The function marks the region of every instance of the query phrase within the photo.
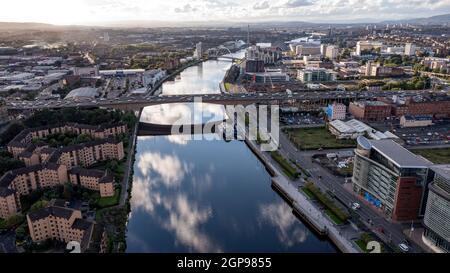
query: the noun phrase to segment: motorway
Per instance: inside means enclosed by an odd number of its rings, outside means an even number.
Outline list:
[[[392,240],[392,243],[396,246],[408,238],[401,231],[406,228],[400,224],[390,222],[384,218],[381,212],[377,212],[368,204],[353,194],[349,189],[351,185],[349,180],[347,184],[344,178],[335,176],[319,164],[312,161],[312,155],[318,153],[322,153],[353,150],[351,149],[345,149],[321,151],[299,151],[289,140],[283,133],[280,133],[280,152],[289,158],[294,160],[311,174],[311,177],[323,191],[331,191],[339,201],[348,207],[350,207],[353,202],[357,202],[362,206],[356,212],[360,217],[361,220],[375,233],[381,238],[386,241]],[[421,252],[421,248],[416,245],[411,245],[410,250],[412,252]],[[378,228],[382,228],[384,232],[380,234]],[[368,224],[369,218],[372,224]]]
[[[390,91],[360,91],[356,92],[350,91],[305,91],[303,92],[293,92],[289,94],[287,92],[265,93],[229,94],[228,93],[195,95],[164,95],[141,97],[120,97],[112,99],[101,98],[99,99],[79,99],[42,101],[6,101],[6,107],[10,110],[28,110],[39,109],[84,107],[87,108],[94,107],[119,108],[139,109],[147,106],[170,103],[189,103],[201,100],[201,102],[206,103],[229,105],[260,103],[278,103],[282,101],[292,101],[294,100],[306,103],[321,101],[352,100],[357,100],[374,99],[378,97],[387,97],[395,95],[402,96],[411,96],[422,95],[435,92],[430,90]]]

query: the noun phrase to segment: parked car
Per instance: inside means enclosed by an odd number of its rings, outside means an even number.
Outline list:
[[[404,243],[400,243],[398,246],[401,251],[405,253],[408,252],[409,252],[410,248],[409,250],[409,246]]]

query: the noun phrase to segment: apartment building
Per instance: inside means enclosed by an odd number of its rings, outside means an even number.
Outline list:
[[[426,188],[429,181],[428,170],[432,163],[412,153],[392,140],[369,140],[364,137],[360,136],[357,140],[352,181],[353,191],[363,197],[363,198],[381,211],[394,221],[409,221],[414,220],[424,213],[426,194]]]
[[[381,66],[379,63],[373,63],[372,61],[368,61],[365,66],[365,76],[376,77],[385,77],[389,76],[390,77],[401,76],[405,73],[404,72],[402,68],[394,67]]]
[[[109,197],[114,195],[114,178],[108,171],[92,170],[76,167],[68,171],[70,182],[74,185],[81,186],[81,187],[100,192],[100,197]]]
[[[94,224],[93,223],[82,218],[81,211],[66,207],[64,201],[60,200],[52,200],[50,206],[31,213],[27,214],[27,221],[31,237],[34,242],[39,242],[51,239],[66,242],[75,241],[80,243],[82,251],[88,248],[91,238]]]
[[[29,194],[33,191],[39,188],[46,188],[61,185],[68,181],[66,166],[50,163],[42,165],[34,165],[34,166],[17,169],[10,171],[3,175],[0,179],[0,218],[6,219],[18,213],[21,209],[20,200],[20,196]]]
[[[376,50],[381,50],[382,46],[383,48],[383,44],[382,42],[372,41],[358,41],[356,47],[356,55],[361,56],[365,51]]]
[[[76,166],[82,166],[87,167],[99,161],[111,160],[113,159],[118,160],[122,160],[125,156],[122,142],[112,139],[107,139],[103,140],[99,140],[71,146],[65,147],[60,149],[51,155],[48,160],[51,162],[65,165],[69,169],[70,169]]]
[[[428,57],[427,57],[422,60],[422,64],[427,67],[431,69],[444,69],[446,70],[450,68],[450,59],[448,58],[447,58]]]
[[[88,125],[73,123],[67,123],[67,124],[52,126],[46,126],[28,129],[22,131],[12,140],[7,145],[8,150],[16,159],[23,152],[26,150],[33,140],[45,138],[53,134],[64,133],[85,134],[97,139],[104,139],[116,136],[127,132],[127,126],[124,124],[104,124],[97,126]]]
[[[6,219],[15,214],[16,214],[16,212],[20,210],[19,206],[20,202],[17,202],[16,198],[15,191],[7,188],[4,188],[0,187],[0,218],[5,219]]]
[[[59,185],[63,185],[67,182],[92,190],[99,191],[101,197],[106,197],[113,196],[115,192],[114,185],[114,177],[108,171],[88,170],[77,167],[68,171],[66,165],[51,163],[41,164],[9,171],[0,178],[0,218],[6,219],[18,213],[21,209],[20,196],[29,194],[33,191],[42,188],[54,187]]]
[[[328,105],[326,112],[327,115],[329,120],[344,120],[346,116],[346,107],[344,104],[338,103],[335,103]]]

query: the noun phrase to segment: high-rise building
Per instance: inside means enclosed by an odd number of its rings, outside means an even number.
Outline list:
[[[406,43],[405,48],[404,54],[408,56],[412,56],[415,55],[416,48],[415,44],[411,43]]]
[[[385,214],[394,221],[408,221],[417,219],[424,211],[426,197],[425,193],[428,181],[428,168],[432,163],[419,156],[412,153],[397,143],[392,140],[385,139],[381,140],[369,140],[364,137],[360,136],[357,140],[352,181],[353,191],[361,196]]]
[[[272,46],[269,47],[254,45],[246,49],[246,59],[249,60],[259,60],[264,61],[264,64],[274,64],[281,60],[282,56],[282,52],[280,48],[276,47],[272,47]]]
[[[339,50],[336,46],[332,45],[330,45],[326,47],[325,54],[324,53],[325,57],[326,57],[332,60],[336,59],[338,55],[339,51]]]
[[[450,165],[435,165],[430,168],[432,173],[434,173],[434,177],[433,182],[429,184],[429,189],[427,203],[423,222],[425,227],[423,239],[425,243],[437,252],[443,252],[450,253]]]
[[[203,47],[202,42],[198,42],[196,45],[196,48],[194,54],[194,58],[199,59],[201,59],[203,55],[204,51],[203,52]]]

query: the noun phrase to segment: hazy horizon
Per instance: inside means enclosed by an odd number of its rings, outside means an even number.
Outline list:
[[[0,22],[32,23],[44,23],[58,25],[91,25],[104,26],[113,25],[121,22],[144,21],[148,22],[178,24],[185,22],[227,22],[231,23],[248,22],[289,21],[304,21],[314,23],[351,23],[374,22],[425,17],[450,13],[450,0],[412,0],[407,2],[399,0],[287,0],[260,1],[250,0],[243,3],[237,0],[180,0],[176,1],[166,0],[136,0],[132,1],[118,0],[83,0],[79,1],[67,0],[44,0],[38,1],[16,0],[2,3],[3,7],[0,11]]]

